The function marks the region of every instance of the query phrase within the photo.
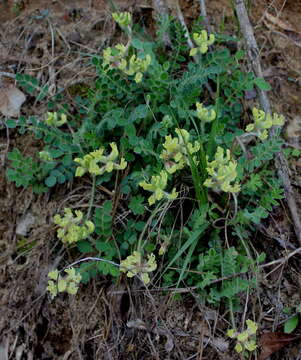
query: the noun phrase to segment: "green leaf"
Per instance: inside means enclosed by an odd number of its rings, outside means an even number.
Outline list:
[[[113,205],[112,201],[107,200],[107,202],[106,200],[103,204],[103,210],[108,213],[110,213],[112,211]]]
[[[129,124],[125,126],[124,130],[125,132],[125,136],[126,134],[129,138],[132,137],[136,136],[136,129],[134,125],[135,124]]]
[[[301,151],[298,149],[293,149],[291,154],[293,155],[291,156],[298,157],[301,155]]]
[[[143,50],[144,46],[144,43],[140,40],[137,38],[133,38],[131,42],[131,45],[135,48],[139,50]]]
[[[55,176],[48,176],[45,180],[45,185],[49,187],[53,187],[56,183],[57,180]]]
[[[13,161],[15,160],[19,160],[23,157],[22,156],[20,152],[16,147],[15,149],[14,149],[10,152],[9,152],[7,156],[9,160]]]
[[[106,275],[110,274],[110,275],[115,277],[119,276],[119,269],[114,265],[109,263],[103,262],[98,262],[97,267],[100,274]]]
[[[98,240],[95,245],[96,249],[101,252],[105,252],[109,251],[111,247],[110,246],[109,244],[103,241]]]
[[[109,259],[112,259],[116,254],[116,250],[114,245],[109,242],[101,241],[102,240],[97,240],[95,246],[98,251],[105,254]]]
[[[129,194],[131,191],[131,189],[129,185],[122,185],[121,190],[122,193],[125,194]]]
[[[168,268],[172,266],[176,260],[180,258],[184,253],[185,251],[191,247],[195,247],[195,245],[206,228],[207,228],[208,224],[203,224],[203,225],[199,230],[195,231],[191,234],[189,238],[182,246],[177,252],[175,255],[166,267],[164,272],[163,273],[168,270]],[[189,260],[187,256],[185,259],[185,266],[182,268],[180,277],[178,281],[178,283],[179,283],[185,272],[185,271],[190,259]]]
[[[50,155],[54,158],[57,158],[63,155],[65,153],[60,149],[49,149],[48,151]]]
[[[62,164],[65,166],[69,166],[73,161],[72,156],[69,154],[65,155],[62,159]]]
[[[256,261],[259,263],[263,263],[261,262],[265,261],[266,257],[266,254],[264,253],[260,253],[256,259]]]
[[[43,87],[39,89],[39,93],[37,97],[36,98],[37,101],[40,101],[44,99],[48,94],[49,87],[48,85],[44,85]]]
[[[8,128],[16,128],[17,126],[17,121],[13,119],[8,119],[7,121],[6,119],[6,124]]]
[[[129,120],[128,118],[128,123],[132,123],[136,121],[137,120],[146,118],[149,112],[149,109],[147,105],[141,104],[142,105],[138,105],[130,115]]]
[[[110,271],[111,276],[116,277],[118,277],[120,275],[120,271],[119,270],[116,266],[112,265],[111,264]]]
[[[269,214],[266,209],[261,206],[260,206],[256,208],[255,209],[253,212],[249,212],[249,210],[248,209],[244,209],[243,212],[243,216],[250,221],[256,223],[254,224],[259,224],[260,222],[263,218],[267,218]]]
[[[254,83],[262,90],[267,91],[271,90],[271,88],[270,84],[263,79],[264,78],[258,77],[254,79]]]
[[[88,253],[93,251],[93,248],[90,242],[88,241],[79,241],[78,243],[77,241],[77,246],[80,252],[83,253]]]
[[[66,180],[66,177],[63,175],[61,175],[57,177],[57,181],[59,184],[63,184]]]
[[[143,196],[139,195],[137,196],[133,196],[130,201],[129,205],[130,211],[131,209],[135,216],[136,215],[141,215],[145,212],[145,208],[143,204],[144,200],[145,200]]]
[[[94,262],[86,262],[82,263],[79,267],[80,270],[79,271],[82,277],[81,282],[85,284],[87,284],[90,280],[92,278],[96,276],[97,275],[97,271],[96,266],[97,266],[97,262],[93,261]]]
[[[17,74],[16,77],[17,82],[20,86],[24,88],[24,90],[30,94],[33,94],[36,89],[39,88],[38,81],[37,79],[27,74]]]
[[[238,61],[244,58],[245,54],[245,51],[243,50],[238,50],[235,54],[235,59]]]
[[[139,221],[135,223],[135,228],[136,230],[142,232],[146,225],[146,222],[143,221]]]
[[[297,313],[296,315],[290,318],[285,322],[284,327],[284,332],[287,333],[291,333],[295,330],[298,325],[299,321],[299,316]]]
[[[61,176],[63,174],[57,169],[55,169],[51,171],[50,176],[57,177]]]

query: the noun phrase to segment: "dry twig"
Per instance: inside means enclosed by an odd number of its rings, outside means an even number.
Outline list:
[[[162,16],[168,15],[168,8],[166,5],[164,0],[153,0],[153,2],[154,8],[157,13],[158,14]],[[171,45],[171,41],[168,34],[166,33],[163,38],[164,44],[169,46]]]
[[[207,31],[211,33],[212,31],[207,15],[205,0],[199,0],[200,6],[200,11],[202,18],[203,16],[205,26]]]

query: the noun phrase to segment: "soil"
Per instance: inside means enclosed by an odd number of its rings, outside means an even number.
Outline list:
[[[0,360],[11,359],[170,359],[238,359],[225,333],[228,328],[227,313],[221,309],[212,309],[199,305],[192,292],[183,293],[180,300],[171,294],[129,290],[125,279],[114,285],[105,278],[98,278],[83,286],[75,297],[61,296],[52,301],[45,292],[48,271],[55,265],[63,266],[75,260],[68,253],[63,259],[58,255],[54,229],[51,219],[64,204],[88,204],[88,189],[81,184],[71,184],[69,188],[53,190],[43,195],[34,195],[31,190],[17,188],[6,180],[7,152],[17,146],[26,156],[32,154],[41,148],[41,143],[28,135],[21,135],[0,126],[0,160],[3,164],[0,173]],[[96,54],[115,37],[120,35],[111,19],[110,1],[100,0],[8,0],[0,2],[0,72],[22,72],[35,76],[44,84],[49,84],[52,94],[63,88],[71,104],[74,93],[89,86],[96,75],[85,54]],[[293,0],[250,0],[249,12],[259,46],[265,79],[271,84],[270,100],[274,110],[285,115],[287,122],[284,132],[285,141],[300,150],[301,118],[300,96],[301,78],[301,2]],[[260,334],[269,331],[283,331],[284,307],[297,307],[301,302],[300,256],[296,255],[287,263],[264,270],[262,282],[254,297],[245,299],[249,314],[255,314],[260,320]],[[265,224],[265,236],[259,235],[251,241],[259,251],[268,249],[268,261],[276,260],[286,255],[287,249],[298,248],[286,206],[284,201],[283,206],[274,210]],[[238,36],[238,26],[229,0],[207,0],[207,17],[214,30]],[[129,10],[144,23],[154,27],[154,12],[151,0],[113,1],[119,10]],[[272,359],[301,359],[300,344],[297,340],[272,355]],[[180,5],[188,24],[199,15],[199,0],[181,0]],[[300,158],[290,162],[292,182],[299,207],[301,207],[300,186]],[[48,109],[28,98],[21,108],[22,115],[43,115]],[[13,83],[12,78],[2,77],[2,87]],[[256,100],[246,100],[245,107],[251,107]],[[167,0],[171,10],[175,12],[174,1]]]

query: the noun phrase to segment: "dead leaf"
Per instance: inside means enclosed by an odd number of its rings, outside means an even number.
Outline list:
[[[0,88],[0,110],[4,116],[11,117],[18,117],[20,112],[20,109],[26,98],[23,92],[15,87],[16,86],[11,85],[6,87]]]
[[[289,121],[286,130],[286,134],[291,144],[299,146],[300,145],[301,127],[301,116],[296,115]]]
[[[16,230],[16,234],[22,236],[26,236],[28,233],[30,229],[35,224],[36,220],[36,219],[32,213],[31,212],[27,212],[20,220],[17,225]]]
[[[301,338],[301,335],[294,335],[288,334],[281,332],[271,332],[263,334],[260,340],[260,344],[262,348],[262,351],[259,357],[259,360],[264,360],[266,359],[272,354],[293,341]]]
[[[265,14],[266,19],[272,23],[283,29],[283,30],[295,32],[297,33],[297,32],[290,24],[285,22],[281,20],[277,17],[275,17],[267,12]]]
[[[217,349],[223,353],[227,351],[229,347],[229,343],[222,338],[220,338],[216,337],[218,338],[213,338],[209,340],[209,343]]]

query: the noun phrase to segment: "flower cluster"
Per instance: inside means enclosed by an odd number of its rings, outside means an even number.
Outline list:
[[[240,333],[237,332],[233,329],[227,330],[227,334],[230,338],[237,339],[237,343],[235,347],[236,353],[240,353],[245,350],[250,351],[254,351],[257,347],[255,337],[258,327],[258,325],[251,320],[246,320],[247,325],[247,329],[244,331]]]
[[[204,183],[204,185],[217,191],[221,190],[225,192],[230,192],[235,193],[240,191],[240,185],[235,181],[237,176],[237,170],[236,172],[237,164],[235,160],[231,160],[230,152],[228,148],[226,151],[226,155],[224,157],[224,150],[220,147],[218,147],[215,155],[215,159],[211,162],[209,162],[207,157],[207,170],[209,177]]]
[[[75,217],[70,208],[64,208],[64,215],[62,218],[59,214],[55,215],[53,219],[55,224],[59,225],[61,227],[57,231],[57,237],[62,240],[63,243],[67,243],[71,244],[77,242],[86,238],[91,234],[92,234],[95,228],[94,223],[88,220],[83,222],[83,214],[80,210],[75,210]]]
[[[61,114],[60,119],[59,120],[57,112],[47,112],[47,116],[45,122],[48,126],[60,127],[61,126],[67,122],[67,118],[65,114]]]
[[[127,53],[127,48],[125,45],[121,44],[117,44],[114,48],[109,47],[103,50],[103,64],[104,66],[109,65],[112,67],[119,67],[119,63],[120,64]]]
[[[165,166],[166,171],[170,174],[172,174],[179,170],[183,169],[186,165],[189,165],[189,157],[200,149],[200,145],[196,140],[194,145],[189,141],[190,135],[185,129],[181,129],[177,128],[175,131],[178,137],[177,138],[173,138],[169,135],[165,137],[165,141],[163,145],[164,149],[160,156],[164,160]],[[192,159],[196,162],[196,158]]]
[[[109,155],[105,156],[104,154],[105,150],[103,147],[86,155],[82,158],[75,158],[74,161],[79,164],[76,170],[75,176],[83,176],[87,172],[93,175],[101,175],[107,172],[111,172],[114,170],[122,170],[126,168],[127,164],[124,158],[121,158],[119,165],[116,161],[119,155],[117,147],[115,142],[111,143],[110,142],[111,152]]]
[[[281,126],[285,123],[285,119],[283,115],[279,115],[275,113],[273,115],[267,114],[263,111],[253,107],[252,111],[253,119],[254,119],[254,123],[250,124],[246,127],[246,132],[251,132],[255,134],[260,140],[264,140],[268,137],[268,133],[267,129],[269,129],[273,126]]]
[[[170,200],[172,200],[176,198],[178,194],[174,187],[171,193],[168,193],[164,191],[167,185],[168,175],[166,171],[162,170],[159,175],[155,175],[151,177],[151,180],[149,184],[145,181],[139,183],[139,187],[140,186],[145,190],[153,192],[153,194],[149,197],[148,202],[151,205],[155,203],[157,201],[162,199],[163,198]]]
[[[126,59],[127,51],[127,47],[121,44],[117,44],[113,49],[109,47],[103,51],[103,65],[110,65],[110,67],[117,67],[121,71],[127,75],[132,76],[136,75],[134,78],[136,83],[141,82],[143,77],[143,73],[147,71],[148,68],[151,63],[151,57],[148,53],[144,58],[139,57],[134,53],[128,60]]]
[[[197,109],[196,114],[199,119],[204,122],[210,122],[214,121],[216,117],[216,113],[213,109],[209,110],[208,108],[204,107],[202,103],[197,102],[196,105]]]
[[[127,28],[131,25],[132,21],[132,16],[129,12],[125,12],[117,13],[116,12],[112,14],[113,19],[115,20],[122,29],[126,29]]]
[[[57,270],[52,271],[48,273],[48,278],[51,280],[48,280],[48,284],[47,289],[50,293],[52,298],[54,298],[58,293],[67,291],[66,292],[72,295],[76,294],[78,290],[78,286],[81,280],[81,276],[78,272],[77,274],[74,268],[70,268],[65,270],[66,276],[61,276]]]
[[[118,68],[126,74],[130,76],[131,76],[135,75],[135,79],[134,77],[136,83],[140,83],[141,82],[143,77],[143,73],[147,71],[148,68],[151,63],[151,55],[147,54],[144,59],[137,57],[134,53],[127,62],[124,58],[121,62],[118,67]]]
[[[45,151],[41,151],[38,153],[39,157],[42,161],[49,162],[53,161],[53,157],[51,155],[48,151],[44,150]]]
[[[142,254],[138,251],[134,251],[132,255],[128,256],[126,259],[121,261],[120,266],[120,271],[123,272],[127,273],[128,278],[129,277],[135,277],[133,276],[137,275],[140,277],[144,284],[148,284],[150,282],[150,278],[148,273],[153,272],[157,267],[155,256],[153,254],[149,255],[147,261],[142,258]]]
[[[209,46],[213,44],[215,40],[215,38],[214,34],[210,34],[208,39],[208,35],[206,30],[202,30],[200,34],[197,33],[193,33],[193,39],[197,47],[191,49],[190,52],[190,56],[194,56],[198,54],[198,53],[205,54],[208,50]]]

